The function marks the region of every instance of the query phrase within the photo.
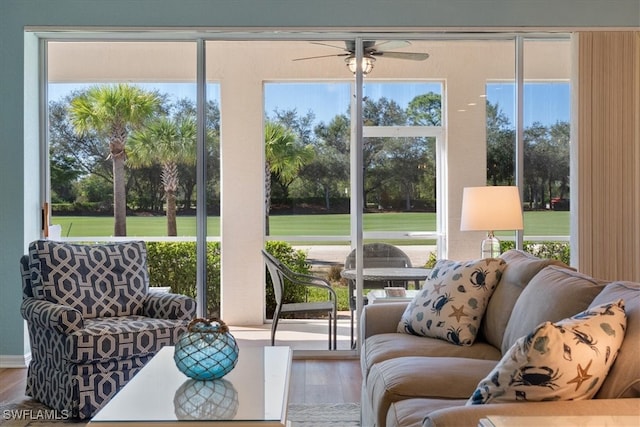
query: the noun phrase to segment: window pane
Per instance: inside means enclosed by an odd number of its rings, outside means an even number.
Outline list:
[[[525,236],[539,237],[545,240],[557,240],[556,236],[568,243],[570,219],[569,215],[570,135],[570,40],[524,40],[524,78],[526,83],[524,93],[524,164],[523,201],[527,210],[525,214]]]
[[[266,124],[266,157],[270,168],[269,185],[270,190],[269,225],[269,235],[284,236],[349,236],[349,149],[351,130],[349,111],[350,83],[322,82],[304,83],[266,83],[264,88]]]
[[[48,42],[48,87],[51,202],[54,222],[60,224],[62,237],[155,236],[195,235],[194,219],[191,215],[195,182],[195,44],[180,42]],[[118,107],[126,104],[128,109]]]
[[[412,260],[417,265],[424,265],[430,252],[436,252],[437,214],[436,203],[438,179],[437,170],[437,137],[428,135],[439,134],[442,123],[442,84],[438,82],[364,82],[363,112],[365,128],[363,146],[365,214],[363,220],[366,241],[385,241],[400,245],[428,245],[421,250],[422,257]]]
[[[194,42],[51,42],[47,44],[47,80],[49,132],[51,222],[59,227],[60,238],[82,242],[109,241],[114,236],[146,240],[147,244],[150,286],[169,286],[172,292],[195,296],[196,270],[195,172],[196,152],[196,46]]]
[[[525,241],[532,239],[550,240],[559,237],[563,240],[569,240],[569,178],[570,124],[569,41],[557,41],[537,40],[524,42],[524,62],[523,127],[524,133],[523,204],[525,211]],[[515,85],[513,80],[487,82],[487,185],[515,185]]]

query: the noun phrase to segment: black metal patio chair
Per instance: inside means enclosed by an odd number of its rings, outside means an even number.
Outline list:
[[[279,260],[265,250],[261,250],[263,255],[272,281],[276,305],[273,317],[271,332],[271,345],[275,345],[275,333],[277,328],[280,315],[284,313],[305,312],[324,312],[328,313],[329,319],[329,329],[328,333],[329,341],[329,350],[337,348],[337,299],[335,291],[327,280],[315,276],[298,273],[291,270]],[[285,286],[294,286],[315,287],[327,290],[328,296],[326,301],[291,303],[284,303],[283,298]]]

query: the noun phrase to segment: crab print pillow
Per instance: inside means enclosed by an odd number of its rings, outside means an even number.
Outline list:
[[[499,281],[506,264],[504,260],[496,258],[489,258],[480,260],[461,262],[446,260],[439,260],[434,267],[431,274],[420,291],[408,305],[398,325],[397,331],[421,336],[444,339],[458,345],[471,345],[474,341],[488,301]]]
[[[572,317],[555,323],[547,322],[540,325],[530,334],[517,340],[489,375],[478,384],[467,405],[521,401],[545,401],[590,399],[597,393],[616,357],[623,340],[626,327],[626,318],[623,300],[591,308]]]

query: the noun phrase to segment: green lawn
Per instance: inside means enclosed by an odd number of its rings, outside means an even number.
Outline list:
[[[349,215],[345,214],[292,215],[270,216],[271,235],[317,235],[321,236],[349,234]],[[435,213],[370,213],[364,216],[364,231],[436,231]],[[52,223],[62,225],[62,237],[103,236],[111,236],[113,232],[113,217],[103,217],[57,216],[52,218]],[[559,211],[538,211],[524,213],[526,235],[544,236],[569,235],[569,212]],[[151,217],[147,216],[129,216],[127,220],[127,232],[129,237],[166,236],[166,218],[162,216]],[[196,236],[196,217],[189,217],[177,217],[178,236]],[[209,217],[207,235],[218,236],[220,228],[220,217]],[[411,243],[424,244],[424,240],[412,239]],[[498,235],[511,235],[508,231]]]

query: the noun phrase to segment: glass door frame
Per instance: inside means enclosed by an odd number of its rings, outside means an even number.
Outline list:
[[[42,170],[41,200],[50,201],[49,181],[47,120],[46,61],[46,42],[66,40],[79,41],[192,41],[197,43],[198,145],[198,189],[205,190],[206,171],[204,157],[204,104],[206,100],[206,71],[204,42],[209,41],[259,40],[287,41],[334,41],[355,40],[356,63],[361,65],[364,54],[363,41],[372,39],[399,40],[516,40],[516,86],[518,95],[516,99],[517,113],[518,146],[521,154],[522,142],[523,77],[522,39],[566,38],[566,34],[534,33],[521,34],[507,33],[432,33],[427,29],[423,32],[407,32],[401,28],[382,33],[376,32],[354,32],[346,30],[312,30],[303,32],[295,29],[257,32],[240,29],[224,32],[207,32],[184,29],[140,30],[124,28],[94,31],[49,27],[45,29],[29,28],[24,30],[38,34],[41,43],[40,56],[41,77],[39,94],[41,107],[40,128],[42,164],[46,166]],[[352,111],[351,172],[351,221],[350,236],[352,247],[356,249],[357,288],[362,289],[363,204],[362,195],[363,190],[362,155],[363,139],[368,132],[363,125],[363,74],[359,65],[355,75],[355,93]],[[198,275],[199,311],[203,300],[206,276],[206,198],[198,191],[197,210],[197,249]],[[444,211],[444,200],[447,196],[447,182],[441,182],[437,187],[441,192],[438,198],[439,226],[445,226],[448,217]],[[445,167],[446,149],[437,149],[438,159],[437,164],[442,175]],[[437,134],[438,146],[445,146],[443,126]],[[363,305],[363,299],[359,292],[357,299],[357,312],[360,317]],[[522,157],[520,153],[517,158],[516,167],[520,176],[522,169]],[[447,236],[439,236],[441,240],[446,248]]]

